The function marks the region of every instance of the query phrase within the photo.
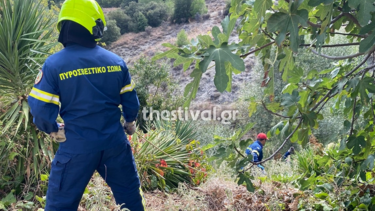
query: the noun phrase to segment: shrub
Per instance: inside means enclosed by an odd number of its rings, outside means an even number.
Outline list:
[[[132,21],[130,17],[123,12],[124,11],[120,9],[116,9],[118,10],[113,11],[108,14],[108,19],[113,20],[115,20],[117,25],[120,29],[121,34],[123,34],[129,32],[130,32],[129,25],[130,22]]]
[[[135,16],[135,18],[137,26],[137,32],[144,31],[145,31],[145,29],[148,25],[148,21],[146,17],[140,12],[138,12]]]
[[[145,58],[142,58],[136,62],[133,67],[130,67],[129,70],[136,85],[135,88],[136,89],[140,104],[140,108],[138,117],[137,122],[141,129],[146,130],[145,120],[142,113],[143,108],[151,107],[155,110],[172,110],[176,109],[183,104],[182,94],[178,93],[178,89],[176,88],[179,84],[170,78],[170,64],[165,62],[158,64],[149,60]],[[149,114],[146,114],[147,118],[149,117]]]
[[[122,2],[122,0],[97,0],[97,1],[100,5],[102,7],[119,7]]]
[[[177,42],[176,44],[180,47],[184,46],[185,45],[189,44],[188,36],[185,30],[183,29],[178,33],[177,38]]]
[[[114,20],[108,20],[107,23],[107,31],[105,31],[103,37],[101,41],[106,43],[108,45],[115,41],[121,36],[120,29],[116,24],[116,21]]]
[[[167,12],[166,5],[163,3],[159,4],[154,2],[149,2],[151,3],[147,4],[145,11],[146,14],[145,15],[148,21],[148,24],[153,27],[159,27],[163,20],[165,20],[167,17]]]
[[[177,23],[181,23],[188,22],[189,17],[191,17],[190,13],[191,3],[192,5],[192,0],[175,0],[175,8],[174,12],[173,21]]]
[[[194,17],[197,14],[201,14],[199,15],[206,14],[208,10],[207,11],[207,7],[205,1],[206,0],[193,0],[192,5],[191,3],[190,13],[190,17]]]
[[[145,29],[145,31],[147,35],[151,35],[152,29],[152,27],[151,26],[147,26]]]

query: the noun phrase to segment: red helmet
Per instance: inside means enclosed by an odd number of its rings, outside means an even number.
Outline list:
[[[257,136],[257,140],[259,140],[263,139],[264,140],[268,140],[267,135],[264,133],[259,133]]]

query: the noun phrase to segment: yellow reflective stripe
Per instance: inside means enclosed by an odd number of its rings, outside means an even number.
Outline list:
[[[140,194],[142,198],[142,204],[144,208],[144,211],[146,211],[146,203],[143,192],[140,186],[139,191],[140,189]]]
[[[131,84],[124,86],[121,90],[120,94],[124,94],[124,93],[133,91],[133,90],[135,86],[135,84],[133,80],[132,79]]]
[[[31,91],[29,95],[29,96],[34,97],[34,98],[47,103],[52,103],[58,105],[59,105],[59,96],[57,95],[52,94],[38,89],[34,87]]]
[[[252,153],[256,153],[259,157],[259,152],[257,150],[253,150]]]
[[[251,151],[252,151],[252,148],[248,147],[247,149]]]

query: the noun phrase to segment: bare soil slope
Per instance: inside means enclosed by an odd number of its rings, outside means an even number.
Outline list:
[[[162,45],[164,43],[175,43],[179,30],[184,29],[188,34],[190,40],[201,34],[206,34],[211,30],[213,26],[219,26],[221,29],[221,22],[224,16],[222,15],[226,5],[226,0],[207,0],[209,19],[200,22],[192,21],[188,24],[172,24],[168,22],[165,22],[159,27],[152,29],[150,34],[146,33],[147,32],[125,34],[117,41],[110,46],[110,50],[122,57],[125,61],[130,66],[142,56],[151,57],[157,53],[166,50]],[[228,105],[233,104],[238,98],[238,94],[240,85],[246,82],[250,82],[252,78],[251,67],[254,66],[254,58],[249,58],[245,60],[246,70],[241,74],[233,76],[233,83],[232,92],[219,93],[214,85],[215,68],[209,69],[203,76],[197,96],[193,103],[193,108],[198,109],[204,109],[208,106],[220,104],[221,105],[225,104]],[[172,68],[171,72],[171,76],[179,82],[182,91],[191,80],[189,76],[192,70],[190,69],[185,72],[183,71],[182,66]],[[235,33],[230,40],[235,42]]]

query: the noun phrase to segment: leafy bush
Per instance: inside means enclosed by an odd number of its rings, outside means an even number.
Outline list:
[[[146,5],[145,14],[146,17],[148,21],[148,24],[153,27],[159,27],[163,20],[166,20],[167,16],[167,9],[164,3],[160,3],[150,2],[150,3]]]
[[[146,17],[140,12],[139,12],[135,15],[135,19],[137,24],[137,32],[145,31],[145,29],[148,25],[148,21]]]
[[[146,130],[145,126],[146,122],[143,116],[142,112],[143,108],[151,107],[155,110],[166,110],[170,111],[176,109],[181,106],[183,101],[182,94],[178,92],[178,86],[177,82],[171,79],[170,74],[170,69],[169,64],[165,62],[158,64],[149,60],[145,58],[142,58],[136,62],[133,67],[130,67],[129,70],[136,85],[135,89],[136,89],[138,96],[140,104],[140,109],[138,117],[137,122],[141,129]],[[149,113],[145,116],[149,119]]]
[[[212,168],[205,163],[206,155],[198,148],[199,142],[195,140],[196,136],[195,129],[189,122],[178,122],[156,122],[154,130],[149,129],[149,134],[137,133],[128,139],[130,139],[142,186],[146,190],[158,189],[169,191],[178,187],[178,183],[185,183],[197,185],[206,179],[207,172]]]
[[[201,15],[206,14],[208,10],[206,5],[205,0],[193,0],[192,5],[191,3],[190,13],[190,17],[195,17],[196,14],[200,14]]]
[[[116,21],[114,20],[108,20],[107,23],[107,31],[105,31],[102,40],[101,38],[101,42],[103,42],[107,44],[108,45],[115,41],[121,36],[120,29],[116,24]]]
[[[97,0],[97,1],[101,7],[119,7],[123,0]]]
[[[175,0],[175,6],[173,18],[173,21],[177,23],[183,23],[188,22],[188,20],[191,16],[190,9],[191,11],[191,8],[192,0]]]
[[[109,20],[115,20],[116,22],[116,24],[120,29],[121,34],[123,34],[131,31],[129,27],[130,23],[132,20],[129,16],[124,13],[123,10],[119,9],[117,9],[117,10],[109,12],[108,17]]]
[[[181,47],[185,45],[189,44],[188,36],[185,30],[183,29],[178,33],[177,38],[177,43],[176,41],[177,46]]]

